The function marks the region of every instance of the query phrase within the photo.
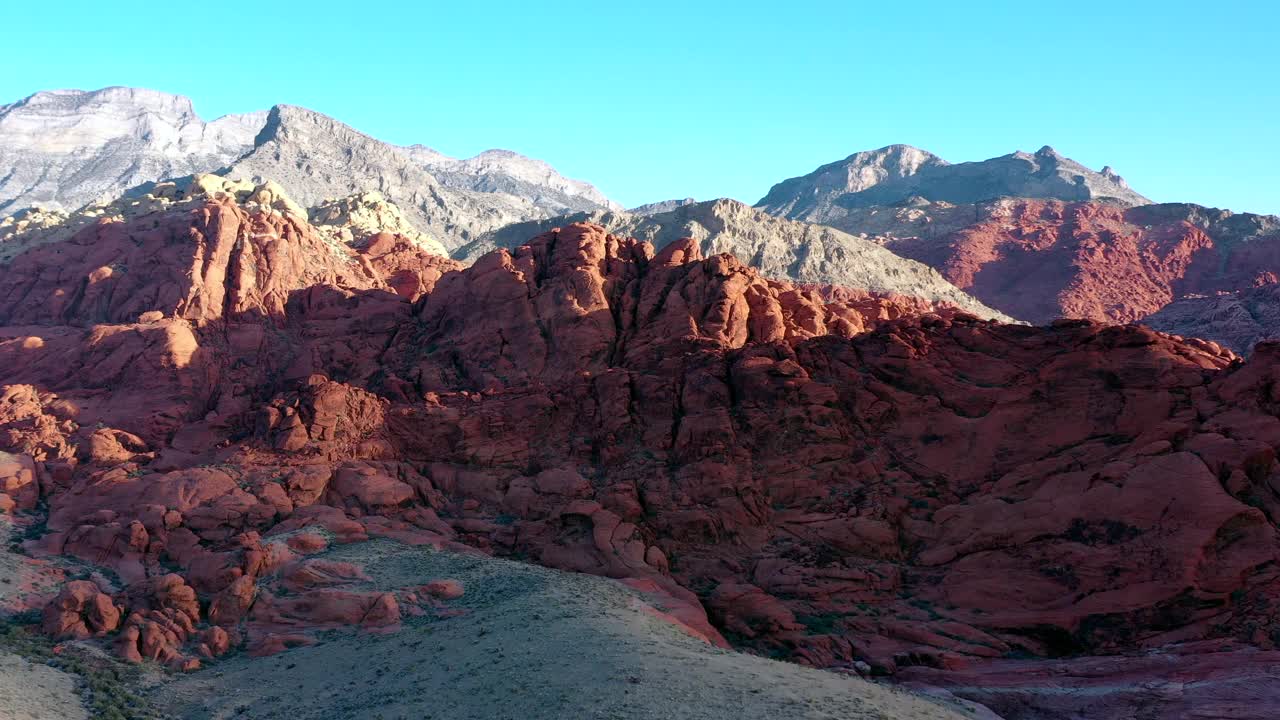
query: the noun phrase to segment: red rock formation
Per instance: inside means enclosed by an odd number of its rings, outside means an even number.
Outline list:
[[[36,466],[28,454],[16,455],[6,452],[0,451],[0,513],[18,510],[28,510],[34,508],[39,498],[39,490],[36,478]]]
[[[9,406],[0,403],[0,446],[32,458],[51,531],[37,546],[114,569],[125,584],[130,613],[116,642],[124,656],[186,666],[245,639],[256,654],[304,643],[315,627],[393,628],[430,590],[372,591],[354,586],[359,570],[298,559],[328,546],[376,537],[518,555],[547,565],[623,579],[664,613],[712,643],[722,638],[822,667],[867,662],[884,673],[917,665],[961,671],[1013,652],[1039,656],[1132,651],[1219,637],[1270,650],[1280,641],[1280,470],[1274,459],[1280,444],[1280,346],[1263,345],[1246,364],[1211,343],[1182,341],[1142,328],[1066,322],[1045,328],[995,325],[958,313],[903,314],[899,303],[766,281],[729,256],[702,258],[688,242],[655,254],[648,245],[577,224],[445,275],[417,302],[382,290],[313,286],[282,295],[232,288],[234,312],[124,325],[5,330]],[[5,311],[26,321],[131,318],[133,298],[112,294],[47,315],[21,300]],[[34,336],[55,350],[24,356],[20,337]],[[306,245],[304,229],[282,233],[275,243]],[[131,339],[112,352],[101,344],[116,335]]]
[[[104,636],[118,629],[121,621],[121,608],[116,605],[108,594],[101,592],[97,585],[89,581],[79,580],[67,583],[55,599],[44,608],[42,628],[45,633],[56,639],[68,638],[79,639]]]
[[[954,284],[1000,310],[1032,323],[1045,323],[1062,316],[1113,322],[1135,322],[1186,295],[1237,291],[1280,278],[1280,229],[1266,225],[1267,218],[1254,218],[1261,226],[1250,226],[1246,215],[1237,222],[1227,213],[1192,206],[1160,205],[1129,208],[1099,202],[1073,203],[1038,200],[1011,200],[971,207],[976,216],[962,228],[937,237],[922,235],[892,239],[885,246],[897,253],[932,265]]]

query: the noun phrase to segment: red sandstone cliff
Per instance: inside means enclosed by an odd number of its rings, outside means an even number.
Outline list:
[[[927,208],[905,215],[896,223],[879,219],[891,211],[880,211],[877,217],[851,216],[840,226],[850,230],[860,227],[897,236],[885,243],[892,251],[936,267],[949,281],[1002,311],[1032,323],[1045,323],[1059,317],[1085,318],[1108,322],[1137,322],[1185,295],[1237,291],[1280,279],[1280,229],[1273,218],[1228,213],[1189,205],[1154,205],[1129,208],[1098,202],[1067,203],[1049,200],[1004,200],[980,205]]]

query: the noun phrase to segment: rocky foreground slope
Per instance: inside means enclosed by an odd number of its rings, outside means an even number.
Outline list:
[[[1280,467],[1280,403],[1274,395],[1280,352],[1263,344],[1246,363],[1215,344],[1078,320],[1041,328],[993,323],[947,307],[867,292],[809,290],[766,279],[730,255],[705,256],[695,240],[655,247],[581,223],[485,255],[465,270],[389,233],[342,254],[281,197],[265,203],[223,193],[122,222],[102,222],[18,254],[0,277],[0,505],[24,522],[42,522],[24,547],[83,564],[43,610],[43,629],[55,637],[99,638],[122,657],[190,668],[241,649],[257,656],[313,644],[326,628],[394,631],[413,617],[438,617],[464,589],[436,576],[411,585],[369,586],[366,567],[322,554],[332,546],[378,537],[441,548],[470,549],[627,581],[651,607],[694,636],[818,666],[908,676],[990,703],[1008,719],[1062,711],[1086,695],[1101,704],[1090,717],[1127,717],[1124,703],[1107,703],[1085,679],[1001,705],[980,687],[1001,658],[1089,663],[1106,654],[1143,653],[1190,674],[1232,656],[1259,687],[1276,687],[1273,660],[1280,635]],[[1207,708],[1221,699],[1209,683],[1156,692],[1140,672],[1124,688],[1148,706]],[[1277,699],[1262,695],[1234,716],[1267,717]]]

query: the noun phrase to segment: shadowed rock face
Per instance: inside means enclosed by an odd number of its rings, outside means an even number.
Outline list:
[[[641,584],[698,633],[826,668],[864,661],[886,673],[913,667],[979,672],[991,658],[1113,653],[1209,639],[1271,651],[1280,640],[1277,448],[1280,444],[1279,352],[1264,344],[1247,363],[1209,343],[1081,321],[1040,328],[997,324],[918,300],[769,281],[729,255],[704,256],[696,242],[674,242],[662,249],[585,224],[564,227],[425,282],[416,301],[394,293],[359,260],[322,262],[305,223],[214,201],[192,211],[188,236],[176,219],[110,231],[93,227],[62,245],[63,257],[86,259],[53,272],[47,244],[13,260],[48,282],[5,280],[3,311],[11,324],[0,337],[0,448],[17,458],[2,475],[29,507],[31,479],[49,508],[48,533],[31,546],[111,568],[124,586],[72,589],[48,615],[50,628],[107,635],[125,657],[156,657],[176,665],[241,644],[264,653],[307,642],[310,629],[349,623],[390,630],[421,594],[360,592],[340,587],[358,568],[294,565],[309,548],[379,535],[436,546],[465,546]],[[136,289],[50,307],[52,288],[89,288],[95,242],[153,250],[166,293]],[[256,229],[232,244],[232,253],[256,253],[230,283],[184,274],[233,221]],[[160,298],[158,317],[133,318],[139,296]],[[430,266],[406,242],[398,264]]]
[[[1161,331],[1182,335],[1212,339],[1242,355],[1247,355],[1259,341],[1280,339],[1280,284],[1273,283],[1238,291],[1213,295],[1190,296],[1173,302],[1143,319],[1143,323]]]

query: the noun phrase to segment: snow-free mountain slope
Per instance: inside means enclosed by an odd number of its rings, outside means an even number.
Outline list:
[[[982,161],[951,164],[935,155],[907,145],[892,145],[878,150],[856,153],[841,161],[825,165],[804,176],[792,178],[777,184],[756,205],[771,214],[842,227],[840,220],[853,208],[896,205],[916,198],[953,203],[974,203],[1005,197],[1039,198],[1072,201],[1107,200],[1131,207],[1151,202],[1130,189],[1123,179],[1107,166],[1097,173],[1045,146],[1034,154],[1019,152]]]
[[[446,186],[475,192],[502,193],[526,198],[550,213],[557,214],[603,208],[616,210],[622,208],[589,183],[564,177],[546,162],[530,158],[508,150],[488,150],[468,159],[451,158],[424,146],[415,145],[402,149],[409,157],[424,167]]]
[[[201,121],[187,98],[145,89],[111,87],[96,91],[61,90],[42,92],[0,108],[0,214],[35,205],[71,210],[95,200],[109,200],[133,185],[219,168],[248,150],[266,118],[266,111],[226,116],[210,122]]]
[[[259,183],[271,179],[307,207],[365,192],[378,192],[399,207],[416,231],[452,248],[509,223],[576,211],[619,208],[591,184],[565,178],[547,163],[504,150],[489,150],[467,160],[450,159],[423,146],[401,147],[385,143],[318,112],[282,104],[269,110],[202,122],[187,98],[149,90],[110,88],[92,92],[70,90],[39,93],[0,109],[0,217],[34,206],[70,211],[92,202],[108,202],[133,187],[141,193],[157,182],[202,173],[223,173],[234,179]]]

